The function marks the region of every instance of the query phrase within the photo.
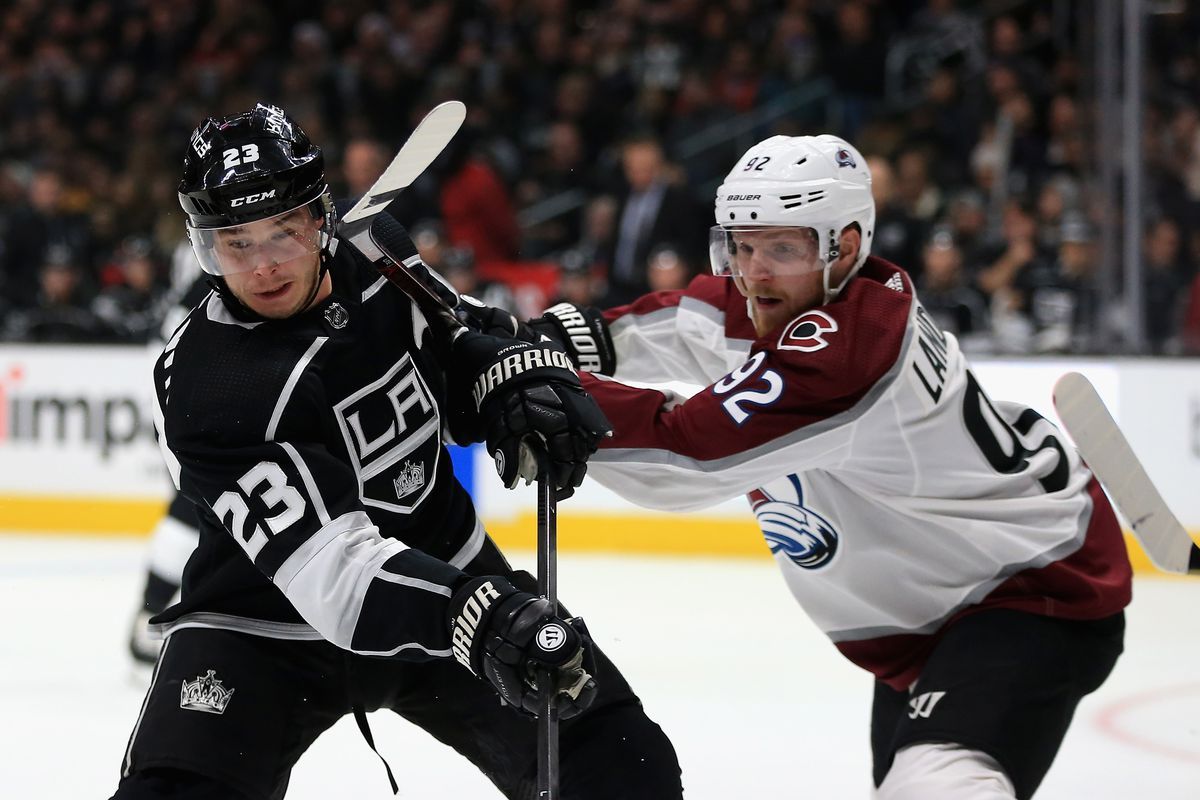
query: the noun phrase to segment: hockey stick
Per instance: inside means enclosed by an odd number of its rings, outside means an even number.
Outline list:
[[[425,313],[446,323],[452,341],[464,327],[439,295],[408,271],[402,262],[391,255],[379,242],[388,238],[382,229],[398,223],[379,213],[403,190],[412,184],[446,147],[465,120],[466,106],[459,101],[448,101],[435,107],[422,119],[389,165],[366,193],[340,220],[339,235],[375,264],[382,275],[410,296]]]
[[[1080,373],[1070,372],[1060,377],[1054,388],[1054,402],[1059,416],[1088,466],[1104,486],[1154,564],[1163,571],[1185,574],[1200,573],[1200,550],[1164,501],[1090,381]]]
[[[452,342],[465,328],[443,298],[412,274],[383,242],[396,240],[387,228],[400,225],[389,216],[379,214],[387,204],[406,188],[436,159],[458,130],[465,118],[465,106],[456,100],[434,107],[419,124],[377,181],[342,219],[340,234],[373,263],[382,275],[406,293],[426,315],[443,320]],[[538,480],[538,588],[557,614],[556,581],[556,500],[554,486],[547,476]],[[547,692],[538,722],[538,800],[558,800],[558,714],[552,693]],[[541,475],[550,475],[549,465],[544,463]],[[548,684],[547,674],[539,679]]]
[[[372,186],[342,218],[343,223],[352,223],[375,215],[404,189],[411,185],[438,156],[457,132],[465,119],[466,109],[461,101],[447,101],[433,108],[418,124],[392,161]]]
[[[558,614],[556,553],[557,515],[555,487],[549,477],[543,477],[538,480],[538,506],[537,510],[538,592],[549,601],[553,613]],[[558,800],[559,764],[558,712],[552,692],[546,691],[538,719],[538,800]],[[547,456],[542,455],[543,476],[548,476],[550,472]],[[549,686],[551,682],[549,674],[542,674],[539,679]]]

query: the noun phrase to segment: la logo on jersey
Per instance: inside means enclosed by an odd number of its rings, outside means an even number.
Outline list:
[[[440,420],[432,394],[407,353],[379,379],[363,387],[333,407],[358,481],[363,504],[407,515],[428,495],[434,484],[440,450]]]
[[[839,535],[828,520],[804,504],[803,489],[798,475],[789,475],[786,485],[771,484],[771,490],[763,489],[754,490],[749,495],[753,510],[773,555],[782,554],[799,567],[810,570],[819,569],[832,561],[838,551]]]
[[[838,323],[831,317],[821,310],[810,310],[796,317],[785,329],[778,343],[778,350],[797,350],[803,352],[816,352],[830,345],[826,335],[838,332]]]

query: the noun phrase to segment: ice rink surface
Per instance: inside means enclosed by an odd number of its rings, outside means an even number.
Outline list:
[[[618,663],[679,750],[688,799],[868,798],[870,785],[867,734],[871,680],[843,659],[794,605],[768,558],[732,560],[566,555],[560,557],[560,593]],[[133,677],[125,648],[126,630],[141,587],[144,540],[0,535],[0,762],[0,796],[25,800],[107,798],[115,786],[119,764],[145,688]],[[1143,577],[1136,581],[1125,653],[1106,686],[1086,700],[1037,800],[1192,800],[1200,796],[1200,580]],[[378,745],[398,776],[401,798],[493,798],[501,796],[459,756],[393,715],[378,712],[370,717]],[[347,718],[309,750],[294,772],[289,800],[392,797],[382,767]],[[513,561],[529,569],[534,555],[517,552]]]

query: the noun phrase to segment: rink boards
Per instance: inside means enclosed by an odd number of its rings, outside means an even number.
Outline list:
[[[140,348],[110,347],[0,346],[0,531],[71,531],[101,535],[147,534],[161,515],[170,487],[153,434],[150,370],[154,354]],[[1071,369],[1086,373],[1099,390],[1171,507],[1190,530],[1200,530],[1200,386],[1200,363],[1181,360],[974,360],[974,371],[993,399],[1022,401],[1054,420],[1050,389],[1059,375]],[[734,498],[699,514],[664,514],[637,508],[590,481],[560,508],[560,546],[565,550],[656,553],[764,555],[767,551],[743,499]],[[456,472],[472,491],[490,532],[505,546],[532,547],[535,540],[535,494],[532,486],[508,492],[495,480],[487,454],[477,447],[454,452]],[[1130,548],[1138,567],[1150,568],[1134,544]]]

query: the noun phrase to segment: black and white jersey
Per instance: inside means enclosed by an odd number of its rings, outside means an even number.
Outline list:
[[[450,655],[445,608],[465,566],[481,549],[486,537],[469,497],[454,476],[441,434],[447,418],[444,371],[435,353],[436,335],[412,301],[378,274],[366,259],[344,243],[331,260],[332,295],[312,309],[286,320],[250,321],[240,317],[213,291],[194,309],[172,335],[156,365],[156,429],[176,487],[200,508],[201,540],[184,573],[182,601],[153,620],[162,634],[186,627],[214,627],[285,639],[323,639],[359,653],[421,659]],[[405,262],[419,260],[410,244]]]

